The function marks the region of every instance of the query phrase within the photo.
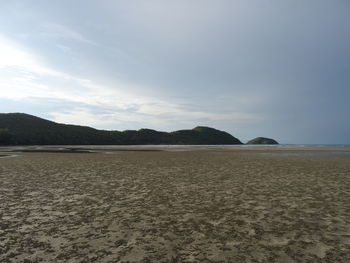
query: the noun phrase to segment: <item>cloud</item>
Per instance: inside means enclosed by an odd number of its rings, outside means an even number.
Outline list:
[[[214,121],[229,121],[235,123],[247,121],[255,121],[259,120],[257,116],[248,114],[237,113],[225,114],[219,114],[204,112],[189,112],[177,107],[169,108],[169,105],[162,106],[163,112],[159,112],[157,106],[151,105],[141,105],[140,108],[128,109],[107,108],[103,107],[99,109],[92,109],[89,107],[77,107],[67,110],[57,111],[47,113],[51,120],[61,123],[70,123],[82,125],[86,125],[98,128],[107,129],[138,129],[143,127],[161,129],[170,131],[174,129],[174,127],[189,128],[199,124],[206,125]],[[175,121],[176,126],[173,125]]]
[[[56,38],[60,39],[61,38],[65,39],[69,39],[87,44],[95,46],[99,46],[99,44],[87,38],[80,33],[72,29],[61,24],[53,23],[49,23],[42,26],[41,34],[47,37]]]
[[[18,71],[24,73],[28,72],[34,73],[38,75],[42,75],[60,77],[64,77],[64,74],[46,67],[42,65],[38,58],[37,58],[16,42],[0,34],[0,69],[5,70],[5,69],[14,71],[12,72]]]
[[[57,44],[56,47],[65,53],[67,53],[71,52],[72,49],[69,47],[65,45]]]
[[[240,138],[250,139],[260,135],[289,138],[289,142],[323,141],[327,137],[334,141],[330,135],[320,136],[325,127],[332,127],[334,134],[347,134],[350,128],[345,115],[350,110],[348,101],[350,80],[349,67],[350,26],[349,5],[346,1],[331,2],[322,0],[298,1],[266,1],[194,0],[164,1],[160,0],[110,1],[42,1],[35,5],[15,0],[0,4],[0,29],[6,37],[0,37],[0,96],[20,101],[29,100],[43,103],[54,98],[57,106],[43,113],[52,113],[52,118],[68,122],[82,121],[86,120],[86,124],[114,128],[113,123],[118,123],[118,127],[137,128],[141,126],[157,128],[175,129],[203,124],[231,131],[242,131]],[[346,136],[342,135],[342,140],[348,140]]]
[[[112,85],[102,84],[90,78],[75,76],[49,67],[31,52],[9,38],[1,36],[0,41],[0,47],[3,57],[0,66],[0,81],[1,89],[0,98],[10,99],[18,101],[28,99],[39,101],[54,99],[62,104],[62,110],[47,113],[54,121],[101,127],[114,127],[118,124],[122,126],[126,124],[135,127],[140,125],[158,127],[166,127],[175,122],[184,124],[205,123],[214,120],[226,120],[234,122],[258,119],[257,115],[239,112],[210,112],[199,109],[194,110],[177,103],[158,98],[139,95],[129,91],[147,89],[146,87],[135,87],[135,84],[114,78]],[[69,109],[64,108],[70,103]]]

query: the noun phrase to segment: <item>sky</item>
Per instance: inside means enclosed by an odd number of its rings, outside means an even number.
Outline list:
[[[174,0],[102,0],[62,0],[58,1],[36,0],[0,0],[0,112],[23,112],[62,123],[85,125],[101,129],[118,130],[149,128],[165,131],[188,129],[198,126],[208,126],[227,131],[244,142],[259,136],[274,138],[281,143],[310,144],[350,144],[350,1],[346,0]]]

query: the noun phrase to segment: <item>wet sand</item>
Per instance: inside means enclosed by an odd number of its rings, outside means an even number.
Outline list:
[[[279,149],[261,148],[257,149],[199,148],[192,150],[187,147],[181,152],[181,147],[174,151],[116,151],[110,150],[90,153],[30,152],[19,152],[15,158],[0,158],[0,262],[205,262],[350,262],[350,154],[286,155],[282,153],[319,152],[323,149]],[[346,152],[347,150],[334,148],[333,152]]]

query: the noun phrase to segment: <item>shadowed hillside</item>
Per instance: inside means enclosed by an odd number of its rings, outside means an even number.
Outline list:
[[[119,131],[113,131],[99,130],[89,127],[84,126],[60,124],[30,115],[22,113],[9,113],[7,114],[0,114],[0,144],[5,145],[103,145],[129,145],[152,144],[185,144],[189,145],[220,144],[242,144],[239,140],[228,133],[208,127],[197,127],[191,130],[181,130],[168,133],[147,129]]]
[[[253,144],[268,145],[272,145],[279,144],[276,140],[269,138],[262,137],[258,137],[256,138],[251,140],[246,143],[247,144]]]

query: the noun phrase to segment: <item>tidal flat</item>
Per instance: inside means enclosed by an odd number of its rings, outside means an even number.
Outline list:
[[[350,262],[350,154],[325,154],[325,149],[308,148],[302,149],[202,147],[175,147],[173,152],[167,147],[128,147],[120,148],[106,147],[70,152],[65,148],[49,147],[37,152],[31,148],[23,151],[18,148],[5,150],[17,155],[13,158],[0,158],[0,262],[211,262]],[[330,151],[348,153],[349,149],[336,147]],[[322,154],[293,154],[310,152]]]

